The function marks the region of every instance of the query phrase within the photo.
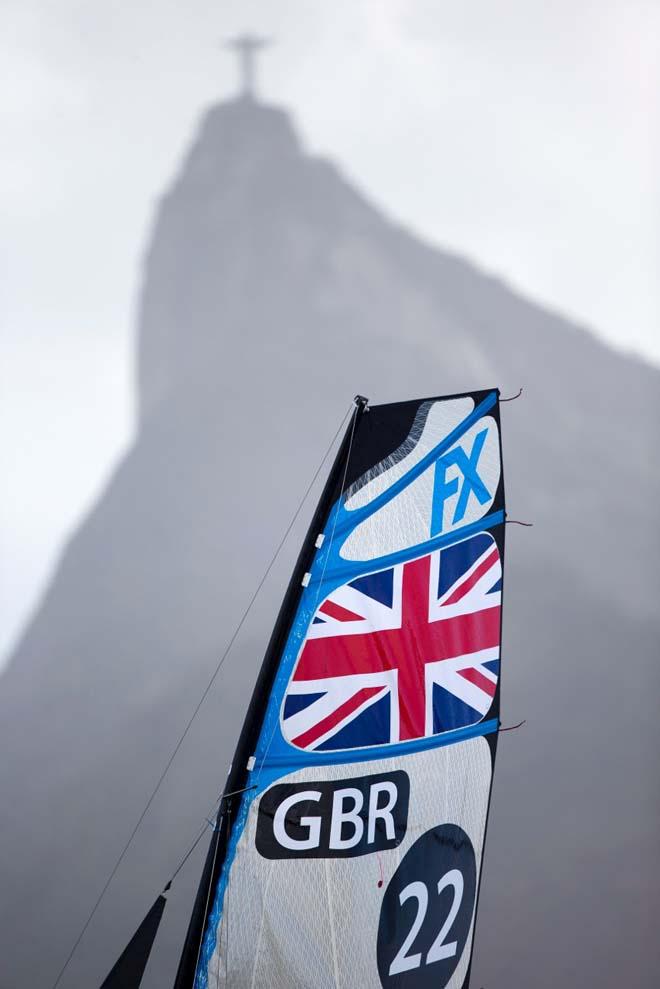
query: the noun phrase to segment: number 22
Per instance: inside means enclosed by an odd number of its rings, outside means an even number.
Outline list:
[[[410,955],[408,953],[420,930],[425,918],[428,907],[429,896],[426,884],[422,881],[415,881],[408,884],[398,895],[401,906],[409,899],[414,897],[417,901],[417,912],[410,930],[390,966],[388,975],[394,975],[420,967],[422,960],[421,952]],[[455,955],[457,950],[457,941],[443,943],[458,914],[464,891],[464,882],[462,873],[456,868],[446,873],[437,884],[438,896],[447,886],[452,886],[454,892],[452,904],[446,919],[427,953],[425,964],[430,964]]]

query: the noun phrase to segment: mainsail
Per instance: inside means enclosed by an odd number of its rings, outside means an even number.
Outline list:
[[[461,989],[468,986],[498,726],[504,509],[498,394],[496,390],[369,407],[360,399],[323,493],[271,639],[227,783],[178,972],[176,989],[331,987],[403,989]]]

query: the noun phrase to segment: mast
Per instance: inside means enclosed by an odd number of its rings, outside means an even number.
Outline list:
[[[217,814],[214,831],[207,854],[178,968],[174,989],[192,989],[195,979],[198,958],[208,912],[212,905],[210,899],[216,886],[225,858],[231,827],[231,815],[227,813],[233,796],[245,788],[248,772],[248,760],[253,755],[261,726],[260,716],[266,705],[292,619],[298,606],[303,589],[302,581],[309,568],[315,549],[315,544],[323,523],[333,504],[342,493],[342,482],[353,437],[368,403],[368,398],[358,395],[354,399],[355,407],[325,484],[298,557],[270,638],[248,708]]]

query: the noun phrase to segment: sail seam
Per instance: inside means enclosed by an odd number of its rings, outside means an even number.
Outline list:
[[[328,909],[330,924],[331,941],[334,977],[334,982],[336,989],[340,989],[336,939],[334,917],[329,879],[328,866],[328,860],[324,859],[324,868],[326,883],[326,890],[328,905]]]
[[[257,968],[263,933],[266,909],[266,904],[274,866],[274,862],[271,862],[268,872],[268,876],[265,884],[264,893],[262,904],[260,921],[259,932],[255,949],[253,968],[252,972],[251,989],[255,989]]]
[[[318,766],[380,760],[396,757],[403,754],[430,750],[460,743],[468,739],[498,732],[499,720],[494,718],[473,725],[446,732],[440,735],[426,736],[410,741],[395,743],[391,745],[379,745],[359,750],[338,750],[325,754],[308,752],[297,757],[297,754],[271,757],[260,761],[260,769],[291,767],[295,769]]]

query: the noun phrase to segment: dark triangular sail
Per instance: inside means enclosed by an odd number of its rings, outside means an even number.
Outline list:
[[[125,949],[102,984],[101,989],[139,989],[148,961],[163,913],[166,903],[167,887],[157,898]]]

